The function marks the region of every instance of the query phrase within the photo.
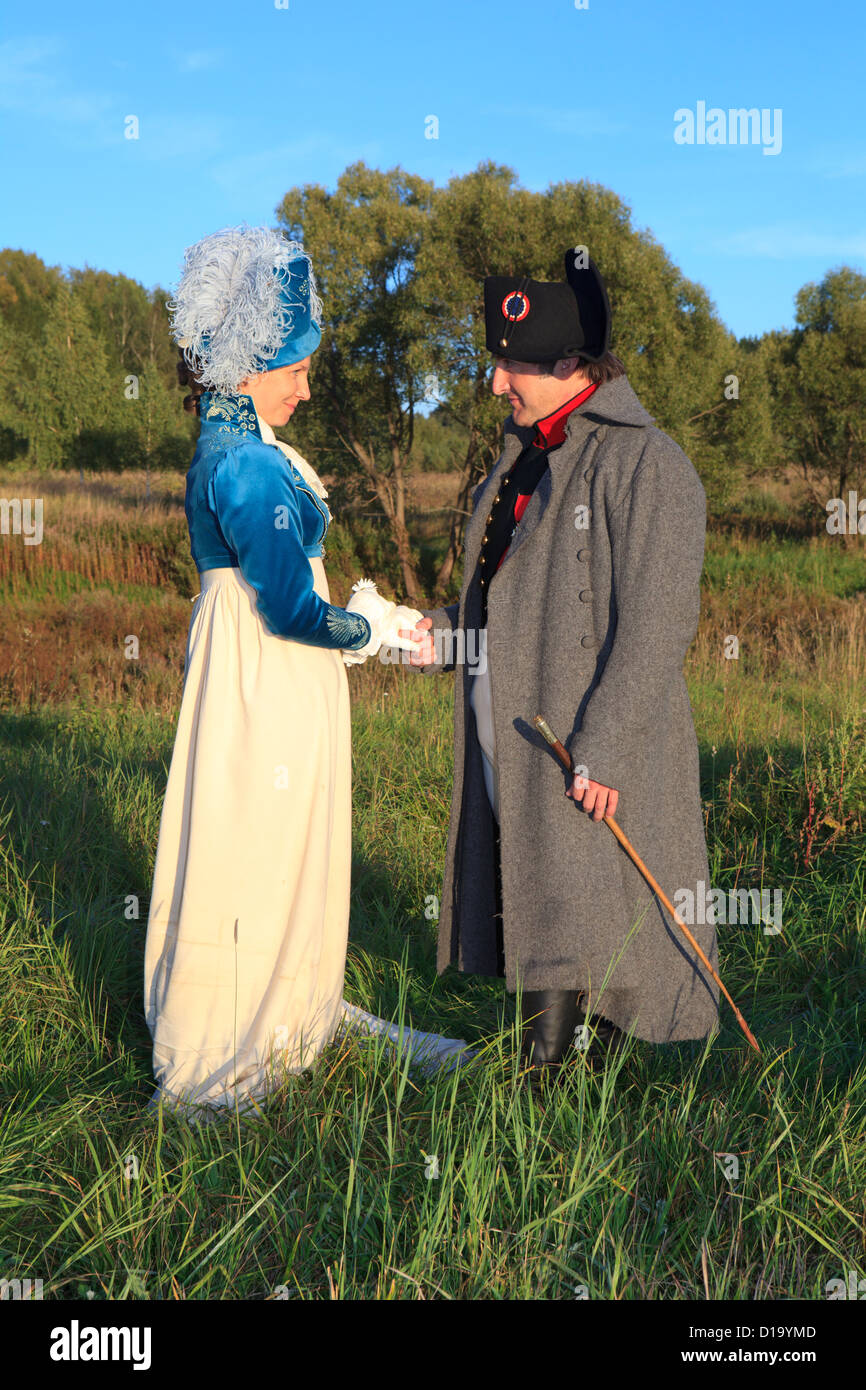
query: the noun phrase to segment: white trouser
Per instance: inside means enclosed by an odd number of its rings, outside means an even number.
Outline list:
[[[487,650],[487,627],[479,631],[479,648],[477,665],[470,663],[469,684],[469,696],[475,719],[477,734],[482,754],[483,771],[487,793],[497,824],[499,823],[499,788]]]

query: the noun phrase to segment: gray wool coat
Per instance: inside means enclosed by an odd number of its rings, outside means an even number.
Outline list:
[[[588,1008],[653,1043],[706,1037],[718,1024],[718,988],[662,904],[608,829],[563,794],[571,779],[531,722],[540,713],[590,778],[620,792],[615,819],[669,898],[686,888],[703,900],[710,879],[699,788],[698,748],[683,671],[684,658],[698,623],[706,518],[705,491],[691,462],[642,407],[625,376],[602,385],[567,418],[567,434],[526,507],[503,563],[488,587],[487,650],[499,779],[503,931],[507,991],[559,988],[588,991]],[[422,674],[455,670],[453,794],[439,920],[438,971],[453,963],[463,972],[496,975],[495,821],[488,799],[469,688],[473,676],[459,646],[477,652],[482,596],[475,573],[487,517],[500,480],[535,433],[507,421],[503,453],[487,478],[476,487],[465,535],[464,580],[459,604],[425,612],[432,619],[437,659]],[[708,925],[688,925],[717,969],[715,918],[707,908]]]

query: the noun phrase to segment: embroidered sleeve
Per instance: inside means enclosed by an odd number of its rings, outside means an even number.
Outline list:
[[[297,493],[287,461],[275,450],[250,443],[228,450],[215,468],[209,487],[211,502],[227,545],[235,553],[241,573],[257,594],[257,605],[267,627],[277,635],[320,647],[357,649],[367,645],[371,636],[370,624],[363,617],[327,603],[315,592],[311,567],[303,547],[301,517]]]

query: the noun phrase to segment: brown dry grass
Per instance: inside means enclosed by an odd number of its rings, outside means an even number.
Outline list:
[[[76,701],[100,704],[118,701],[168,712],[179,707],[185,650],[191,603],[173,594],[159,595],[154,602],[128,599],[103,589],[71,596],[66,600],[13,600],[4,604],[4,621],[0,635],[0,706],[21,708]],[[124,652],[127,635],[138,636],[139,660],[128,660]]]
[[[0,704],[15,706],[82,700],[98,703],[120,700],[167,711],[178,708],[191,599],[198,591],[183,508],[183,474],[153,477],[149,500],[144,472],[89,476],[83,483],[77,474],[13,474],[0,477],[0,496],[43,497],[43,544],[26,547],[20,537],[0,536],[0,591],[4,596],[4,621],[0,630]],[[706,582],[699,630],[688,656],[687,671],[700,679],[734,681],[746,673],[767,679],[819,673],[848,687],[866,686],[866,594],[840,598],[822,590],[818,580],[806,591],[800,578],[787,578],[763,541],[714,533],[711,522],[707,556],[724,565],[751,549],[765,566],[749,584],[726,592]],[[411,478],[415,534],[445,531],[458,475],[435,473]],[[346,602],[351,581],[343,571],[353,562],[335,545],[327,562],[334,603]],[[374,694],[389,677],[388,669],[370,662],[354,671],[354,688]],[[765,489],[778,506],[794,505],[796,479]],[[740,662],[724,661],[723,643],[734,632],[742,644]],[[123,644],[131,633],[138,637],[140,654],[136,662],[126,658]]]

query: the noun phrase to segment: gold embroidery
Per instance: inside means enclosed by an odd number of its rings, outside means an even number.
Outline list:
[[[209,420],[222,420],[228,423],[217,426],[217,432],[225,432],[238,431],[259,434],[257,416],[250,397],[242,396],[233,396],[216,391],[207,394],[207,404],[202,418]],[[241,402],[249,400],[248,406]]]

